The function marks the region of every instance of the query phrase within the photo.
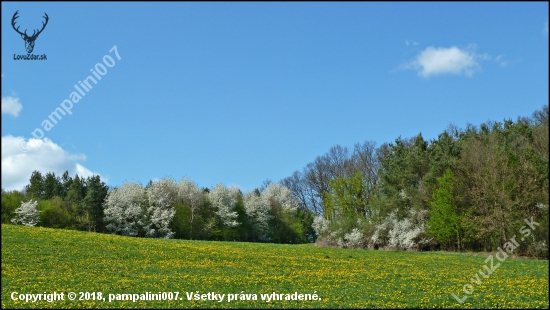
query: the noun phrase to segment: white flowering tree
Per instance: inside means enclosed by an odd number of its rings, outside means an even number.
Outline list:
[[[262,199],[268,202],[272,205],[274,204],[280,206],[283,211],[293,213],[298,209],[298,202],[295,200],[291,191],[280,183],[270,183],[267,187],[262,193]]]
[[[268,235],[269,229],[269,221],[275,216],[272,214],[281,215],[280,212],[286,213],[288,215],[294,214],[298,207],[298,203],[294,198],[292,192],[286,187],[280,183],[269,183],[265,190],[261,194],[256,191],[251,191],[244,195],[243,200],[245,211],[254,230],[254,231],[260,240],[265,241],[269,239]]]
[[[21,206],[14,211],[16,213],[16,217],[10,221],[14,224],[21,224],[27,226],[35,226],[40,220],[40,214],[37,208],[37,201],[31,201],[25,202],[21,201]]]
[[[324,218],[323,216],[319,215],[314,218],[312,225],[312,229],[313,228],[317,237],[319,237],[329,231],[329,221]]]
[[[345,235],[344,239],[346,240],[346,246],[352,248],[359,248],[363,245],[364,241],[364,236],[362,232],[357,228],[354,228],[351,233]]]
[[[235,227],[240,224],[237,220],[238,215],[235,208],[237,201],[235,197],[235,189],[230,189],[226,188],[222,183],[218,183],[215,188],[211,190],[208,194],[209,200],[216,211],[215,212],[225,226],[231,227]]]
[[[268,200],[264,199],[267,197],[264,195],[259,195],[256,191],[251,191],[244,195],[243,200],[245,211],[253,228],[254,231],[260,240],[264,241],[268,238],[267,235],[269,227],[269,220],[273,217],[270,214],[270,210],[271,208]]]
[[[124,182],[123,186],[112,190],[108,195],[105,201],[104,206],[105,221],[107,224],[106,229],[112,233],[131,236],[137,236],[140,230],[148,226],[147,220],[145,216],[144,207],[146,200],[145,189],[141,184]]]
[[[357,228],[353,228],[351,232],[350,233],[346,233],[343,238],[338,238],[337,243],[340,247],[349,248],[360,248],[363,246],[365,239],[364,241],[364,236],[362,232]]]
[[[418,211],[410,210],[407,217],[399,220],[395,212],[390,213],[388,217],[385,218],[381,224],[377,225],[374,233],[371,238],[372,243],[375,245],[392,249],[401,249],[406,250],[417,249],[426,244],[429,244],[433,238],[427,237],[425,231],[426,227],[425,224],[427,212],[426,210]]]
[[[287,242],[293,242],[296,234],[295,230],[299,225],[295,216],[299,206],[298,202],[294,197],[291,191],[281,183],[275,183],[271,182],[267,186],[260,194],[256,189],[244,195],[243,202],[245,211],[254,230],[255,235],[262,241]]]
[[[146,221],[144,227],[146,237],[151,237],[172,238],[175,233],[171,230],[170,226],[175,214],[175,210],[173,206],[173,199],[172,194],[177,185],[171,179],[163,179],[151,183],[147,188],[146,192],[148,200],[148,206],[146,212]]]
[[[179,184],[177,184],[177,199],[183,202],[190,211],[190,238],[193,239],[193,224],[195,217],[195,215],[198,211],[203,203],[203,192],[199,189],[198,185],[194,182],[186,178],[182,178]]]

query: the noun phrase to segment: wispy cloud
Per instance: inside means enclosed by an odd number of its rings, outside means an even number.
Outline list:
[[[87,177],[99,173],[94,173],[77,161],[84,161],[87,157],[82,154],[72,154],[65,150],[55,143],[48,139],[31,139],[27,142],[33,146],[29,151],[24,153],[20,149],[20,144],[23,137],[15,137],[11,135],[1,137],[1,166],[2,170],[1,179],[2,188],[6,190],[22,190],[24,186],[28,184],[31,175],[34,170],[38,170],[42,173],[53,172],[57,175],[61,175],[65,171],[69,171],[71,176],[77,175]],[[104,177],[101,179],[106,182]]]
[[[497,55],[499,56],[495,57],[494,61],[498,63],[502,67],[504,67],[508,65],[508,61],[504,60],[503,59],[503,55]]]
[[[475,53],[476,45],[471,45],[464,49],[461,49],[455,46],[447,48],[443,47],[428,47],[424,50],[413,60],[401,67],[403,69],[413,69],[418,71],[419,76],[426,78],[432,76],[444,74],[465,75],[470,77],[481,68],[478,61],[489,60],[492,58],[487,54],[479,54]]]
[[[19,113],[22,109],[22,105],[17,97],[8,96],[6,97],[2,97],[1,102],[1,110],[2,114],[8,114],[18,118],[19,114]]]

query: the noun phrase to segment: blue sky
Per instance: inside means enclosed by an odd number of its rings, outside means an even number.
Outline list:
[[[20,189],[26,185],[33,170],[77,173],[81,175],[99,174],[112,187],[133,180],[146,184],[149,180],[170,176],[178,180],[186,175],[203,187],[213,187],[217,182],[238,186],[245,191],[258,187],[267,179],[277,181],[292,174],[336,144],[352,148],[355,143],[371,140],[380,144],[394,141],[398,136],[411,137],[421,132],[426,139],[433,139],[452,123],[463,129],[468,123],[476,125],[486,121],[527,116],[548,102],[548,3],[354,3],[180,3],[176,2],[98,3],[30,3],[2,2],[2,189]],[[13,60],[18,55],[26,55],[25,43],[11,26],[12,15],[18,10],[17,25],[29,34],[42,27],[45,12],[50,20],[36,40],[33,55],[47,55],[47,60]],[[70,107],[71,95],[78,83],[93,75],[90,69],[106,68],[100,80]],[[48,132],[42,124],[67,99],[65,113]],[[120,60],[110,50],[116,45]]]

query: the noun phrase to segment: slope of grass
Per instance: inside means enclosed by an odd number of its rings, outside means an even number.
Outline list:
[[[549,308],[548,261],[514,259],[508,258],[487,278],[480,277],[480,284],[470,281],[485,264],[485,257],[419,252],[378,251],[320,248],[313,245],[294,245],[147,239],[43,228],[2,225],[2,308],[245,308],[388,308],[392,307],[517,308]],[[146,294],[144,293],[178,292],[177,300],[167,301],[108,301],[109,294]],[[22,294],[64,293],[64,300],[28,302],[11,299],[14,292],[16,297]],[[273,294],[317,294],[320,300],[283,300],[263,301],[260,294]],[[204,300],[188,300],[187,293],[203,293],[225,294],[223,302]],[[67,300],[68,292],[77,292],[77,300]],[[79,300],[80,292],[89,292],[88,300]],[[460,298],[467,296],[463,304],[459,304],[451,294]],[[474,289],[470,295],[464,294],[463,287],[469,283],[467,290]],[[236,300],[228,301],[228,294],[235,294]]]

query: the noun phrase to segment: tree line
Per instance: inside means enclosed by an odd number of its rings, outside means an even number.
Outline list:
[[[40,216],[40,226],[56,228],[69,228],[92,231],[101,231],[103,227],[103,203],[108,191],[106,184],[100,180],[100,176],[96,175],[86,178],[76,176],[72,179],[67,171],[60,177],[51,171],[43,175],[38,171],[34,171],[31,175],[28,185],[21,191],[2,191],[2,223],[8,223],[13,219],[15,212],[24,201],[34,200]]]
[[[433,140],[426,142],[421,133],[411,138],[397,138],[393,143],[385,143],[377,147],[375,142],[356,143],[352,151],[339,145],[331,147],[329,151],[282,181],[293,193],[301,206],[317,214],[313,224],[319,245],[343,247],[427,250],[431,249],[485,251],[494,251],[512,238],[531,219],[539,224],[529,239],[523,242],[517,252],[524,255],[548,257],[548,151],[549,147],[548,109],[548,104],[528,117],[519,117],[515,122],[509,119],[502,122],[486,122],[477,127],[470,124],[464,130],[451,125]]]
[[[268,182],[254,190],[243,194],[239,189],[234,187],[228,188],[220,183],[211,189],[201,188],[189,178],[183,178],[178,182],[170,177],[150,182],[145,186],[136,182],[126,182],[121,186],[110,188],[96,175],[85,179],[77,175],[72,179],[67,170],[60,178],[51,171],[43,175],[38,171],[34,171],[24,191],[2,191],[2,223],[15,223],[27,225],[81,230],[140,237],[267,242],[284,243],[300,243],[311,242],[315,239],[312,226],[313,212],[300,208],[291,191],[279,183]]]
[[[398,137],[395,141],[377,146],[373,140],[355,144],[352,150],[337,144],[302,169],[276,183],[267,181],[255,190],[245,193],[236,188],[227,188],[221,183],[212,188],[201,188],[189,178],[183,178],[178,182],[170,177],[150,182],[145,186],[135,182],[127,182],[110,190],[99,176],[71,178],[66,171],[60,178],[51,172],[44,174],[34,171],[24,191],[2,191],[2,224],[33,209],[33,199],[41,219],[37,225],[146,237],[290,243],[315,242],[319,245],[352,248],[419,250],[494,251],[515,236],[526,222],[538,224],[533,234],[518,247],[517,254],[548,258],[548,207],[549,203],[548,160],[549,147],[548,104],[530,116],[501,122],[488,121],[477,127],[470,124],[463,130],[451,125],[434,139],[426,142],[421,133],[411,138]]]

